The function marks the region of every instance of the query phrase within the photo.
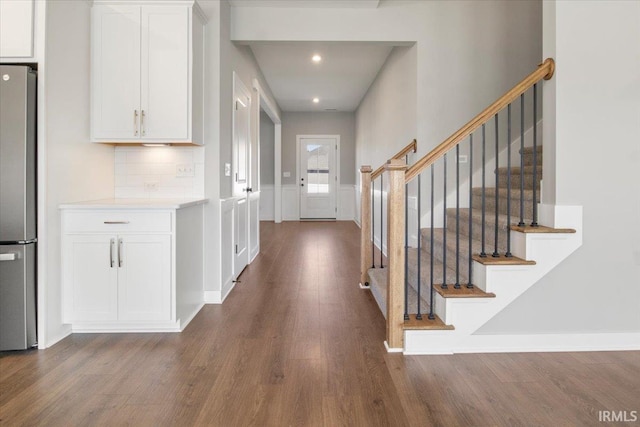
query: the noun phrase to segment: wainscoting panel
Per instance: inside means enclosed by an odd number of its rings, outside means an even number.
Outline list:
[[[234,214],[235,198],[222,199],[220,203],[221,233],[221,278],[222,290],[220,298],[221,303],[231,290],[233,286],[233,273],[234,257],[235,253],[234,248]]]
[[[275,195],[274,192],[274,185],[261,185],[260,190],[260,196],[259,217],[261,221],[274,221],[275,217],[274,200]]]
[[[341,185],[339,189],[338,200],[338,220],[355,220],[355,203],[356,191],[354,185]]]

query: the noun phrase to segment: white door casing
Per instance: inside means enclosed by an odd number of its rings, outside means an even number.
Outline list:
[[[337,215],[337,199],[339,135],[298,135],[297,149],[298,153],[298,180],[300,199],[300,219],[335,219]]]

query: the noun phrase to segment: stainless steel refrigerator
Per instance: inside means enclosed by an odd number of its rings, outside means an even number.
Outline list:
[[[29,66],[0,66],[0,351],[26,349],[35,346],[37,342],[36,323],[36,250],[37,242],[36,219],[36,74]]]

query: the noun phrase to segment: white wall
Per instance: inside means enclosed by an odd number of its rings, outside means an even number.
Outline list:
[[[45,192],[46,204],[46,234],[40,242],[47,245],[47,264],[46,277],[40,277],[40,289],[46,289],[46,305],[39,314],[46,317],[45,346],[69,331],[62,326],[61,308],[60,259],[60,217],[58,205],[65,202],[114,197],[113,176],[114,150],[112,146],[89,143],[89,106],[90,14],[90,3],[85,1],[63,0],[47,3],[46,50],[45,54],[46,108],[46,187],[38,189]]]
[[[550,106],[556,111],[555,126],[550,126],[545,115],[545,135],[551,136],[545,143],[545,163],[548,148],[556,163],[556,181],[544,184],[552,186],[545,201],[562,205],[583,205],[583,244],[581,248],[483,328],[481,333],[506,333],[613,332],[640,331],[640,146],[638,138],[640,125],[640,3],[620,1],[560,1],[545,3],[545,51],[555,51],[557,68],[552,91],[545,91],[545,107]]]
[[[340,135],[340,185],[353,185],[355,181],[355,114],[348,112],[285,112],[282,116],[282,172],[290,171],[291,177],[282,179],[282,185],[297,185],[295,180],[297,164],[296,153],[297,135],[317,135],[321,134],[332,135]]]

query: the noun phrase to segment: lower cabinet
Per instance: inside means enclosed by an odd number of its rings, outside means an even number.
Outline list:
[[[171,235],[155,235],[115,234],[113,235],[66,235],[64,268],[65,286],[65,323],[119,321],[129,322],[152,321],[171,321]]]

